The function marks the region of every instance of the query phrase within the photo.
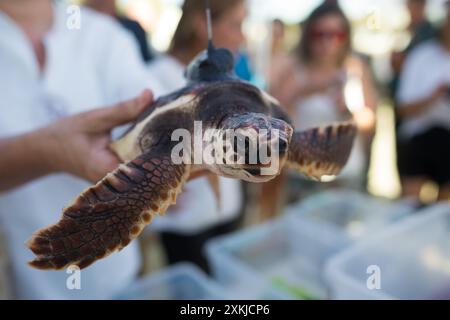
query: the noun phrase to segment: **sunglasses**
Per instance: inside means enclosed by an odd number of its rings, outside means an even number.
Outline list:
[[[315,40],[336,40],[340,42],[344,42],[347,38],[348,36],[347,32],[343,31],[326,30],[322,30],[316,29],[311,32],[311,37]]]

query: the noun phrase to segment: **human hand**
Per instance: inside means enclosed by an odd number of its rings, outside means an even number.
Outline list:
[[[120,163],[120,159],[108,148],[111,141],[110,134],[113,128],[133,121],[145,108],[153,99],[152,93],[146,89],[141,95],[136,98],[115,105],[110,107],[102,108],[82,113],[62,119],[42,129],[40,136],[45,139],[46,159],[53,172],[66,172],[82,178],[94,183],[100,180],[109,172],[114,170]]]
[[[436,88],[433,92],[430,98],[430,105],[434,104],[436,101],[449,94],[450,88],[450,86],[447,84],[442,84]]]
[[[375,129],[376,120],[376,116],[375,111],[367,107],[363,107],[353,112],[353,116],[358,128],[360,132],[367,133],[373,133]]]
[[[303,95],[307,95],[318,94],[326,93],[332,91],[337,91],[342,90],[343,85],[345,81],[344,75],[341,71],[337,71],[332,74],[325,76],[314,75],[310,75],[307,82],[299,83],[299,90],[302,91]]]

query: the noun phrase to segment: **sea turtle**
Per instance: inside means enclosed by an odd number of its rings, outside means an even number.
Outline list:
[[[157,214],[164,214],[169,205],[174,203],[184,184],[192,174],[201,170],[207,170],[216,175],[256,182],[265,182],[277,176],[285,164],[308,176],[317,178],[338,174],[348,159],[354,140],[356,129],[352,122],[338,123],[301,132],[294,132],[291,121],[275,99],[265,92],[250,84],[237,79],[234,74],[234,57],[227,49],[216,49],[211,43],[208,48],[189,65],[186,72],[188,85],[180,90],[157,100],[145,110],[126,134],[112,143],[111,147],[125,163],[77,197],[73,203],[65,209],[59,222],[35,233],[27,244],[37,257],[29,265],[41,269],[61,269],[73,264],[83,268],[108,255],[127,246]],[[265,128],[269,143],[264,144],[258,143],[252,147],[268,149],[268,155],[277,154],[278,170],[268,175],[261,173],[269,164],[258,157],[257,163],[223,163],[201,164],[175,163],[172,152],[180,141],[172,141],[172,134],[177,128],[193,133],[195,121],[201,121],[204,133],[207,129],[232,130],[250,135],[259,135]],[[250,144],[246,144],[245,155],[250,155]],[[276,128],[280,135],[271,135]],[[278,145],[276,151],[272,145]],[[237,153],[236,147],[231,153]],[[213,143],[220,143],[220,138]]]

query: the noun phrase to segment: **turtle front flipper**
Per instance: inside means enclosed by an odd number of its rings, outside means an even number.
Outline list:
[[[150,223],[155,214],[164,214],[168,207],[176,201],[176,197],[189,175],[190,167],[186,165],[176,165],[172,163],[170,157],[156,152],[151,152],[142,155],[126,164],[120,165],[118,169],[108,175],[99,183],[83,192],[72,204],[64,210],[62,217],[58,223],[41,230],[33,235],[27,244],[37,257],[30,262],[31,266],[40,269],[62,269],[71,265],[76,265],[83,269],[97,260],[125,247],[140,234],[145,225]]]
[[[357,131],[356,127],[353,122],[343,122],[299,132],[293,134],[290,146],[288,160],[288,166],[311,178],[321,180],[326,176],[334,176],[338,175],[347,162],[352,150],[353,144]]]

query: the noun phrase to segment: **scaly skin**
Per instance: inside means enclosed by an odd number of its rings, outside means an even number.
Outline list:
[[[31,266],[40,269],[62,269],[72,265],[77,265],[82,269],[114,252],[122,249],[140,234],[145,225],[149,224],[157,213],[164,214],[170,204],[174,203],[178,194],[189,175],[189,167],[185,165],[175,165],[171,163],[169,156],[162,156],[152,153],[144,154],[125,165],[121,165],[116,171],[108,175],[96,185],[86,190],[75,200],[73,204],[65,209],[59,222],[34,234],[28,243],[28,247],[37,255],[36,259],[30,262]]]
[[[347,162],[352,150],[353,142],[357,132],[356,127],[353,122],[345,122],[294,133],[291,141],[288,158],[288,166],[311,178],[320,180],[324,176],[333,176],[338,175]]]

